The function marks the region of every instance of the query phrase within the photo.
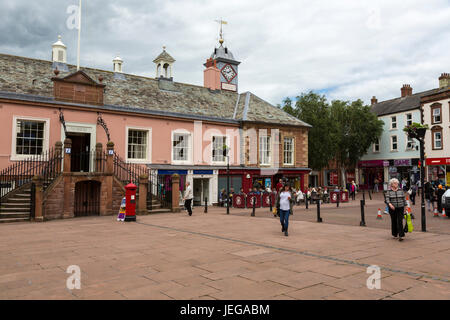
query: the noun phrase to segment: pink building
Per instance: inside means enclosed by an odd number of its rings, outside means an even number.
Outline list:
[[[165,50],[154,60],[156,67],[156,79],[122,73],[123,60],[118,57],[113,60],[113,72],[87,68],[76,71],[75,67],[65,63],[65,48],[60,40],[53,47],[53,62],[0,54],[0,100],[1,120],[0,169],[6,169],[30,157],[42,155],[60,141],[71,139],[71,172],[96,172],[96,159],[93,155],[100,142],[104,150],[108,141],[114,142],[115,153],[125,162],[148,168],[150,174],[168,187],[171,174],[179,173],[181,191],[186,181],[190,181],[194,190],[194,204],[201,204],[206,197],[209,204],[217,203],[220,189],[225,187],[226,179],[223,173],[227,166],[227,158],[223,153],[224,145],[229,147],[229,167],[242,173],[232,178],[232,185],[236,191],[253,184],[252,175],[261,176],[260,168],[269,165],[289,168],[290,175],[301,177],[302,186],[308,182],[303,176],[308,173],[307,162],[302,160],[307,153],[307,131],[309,126],[250,93],[237,94],[238,64],[229,50],[220,45],[205,65],[205,80],[204,87],[174,82],[173,77],[173,66],[175,61]],[[269,140],[264,140],[264,151],[259,144],[259,140],[255,140],[256,160],[252,164],[247,160],[249,151],[244,142],[248,137],[247,130],[254,125],[261,132],[266,123],[271,133],[275,127],[293,132],[292,139],[283,144],[272,135]],[[280,153],[292,161],[279,163],[276,154]],[[2,195],[8,193],[13,186],[3,183]],[[63,50],[63,54],[58,54],[58,50]]]

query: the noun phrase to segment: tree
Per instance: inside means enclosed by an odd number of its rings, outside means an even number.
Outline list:
[[[352,102],[337,100],[332,101],[330,106],[325,97],[311,91],[302,94],[296,98],[295,107],[292,107],[292,101],[288,98],[284,99],[282,110],[313,126],[309,131],[308,144],[308,156],[309,166],[315,170],[321,170],[329,165],[330,160],[335,160],[337,166],[341,172],[340,179],[340,184],[345,185],[345,174],[346,168],[355,167],[360,159],[365,154],[372,143],[376,142],[382,132],[383,122],[379,120],[375,114],[370,111],[370,107],[363,104],[362,100],[357,100]]]
[[[332,121],[330,115],[330,109],[325,97],[311,91],[307,93],[303,93],[299,96],[296,99],[295,107],[292,107],[292,101],[287,97],[283,102],[284,104],[282,109],[286,112],[311,125],[313,127],[309,130],[308,137],[308,159],[309,167],[315,170],[320,170],[326,167],[331,159],[333,159],[335,149],[331,132]]]
[[[363,104],[363,100],[358,100],[351,102],[337,100],[332,101],[331,108],[332,117],[335,122],[333,126],[334,130],[333,134],[336,145],[335,154],[334,158],[341,173],[340,177],[341,181],[341,185],[345,185],[345,172],[346,168],[356,167],[358,162],[372,144],[376,142],[383,130],[383,121],[379,120],[376,115],[370,111],[370,107]]]

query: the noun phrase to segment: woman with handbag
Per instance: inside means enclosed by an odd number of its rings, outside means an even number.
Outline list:
[[[395,177],[389,181],[390,189],[386,193],[386,203],[389,207],[389,213],[391,217],[391,229],[393,238],[398,238],[399,241],[403,241],[403,237],[405,236],[403,223],[404,213],[405,215],[406,200],[404,192],[399,186],[399,182]]]
[[[280,214],[280,221],[282,228],[282,232],[284,232],[285,236],[288,236],[288,232],[289,216],[293,211],[294,198],[288,184],[285,184],[284,186],[277,195],[276,207]]]

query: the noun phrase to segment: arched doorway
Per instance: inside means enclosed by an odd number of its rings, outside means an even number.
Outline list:
[[[97,181],[82,181],[75,184],[75,194],[74,213],[75,217],[99,215],[100,213],[100,197],[101,183]]]

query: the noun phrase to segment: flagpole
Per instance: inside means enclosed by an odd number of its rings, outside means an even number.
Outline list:
[[[78,41],[77,58],[77,71],[79,71],[80,67],[80,48],[81,30],[81,20],[82,4],[82,0],[79,0],[79,5],[78,22]]]

